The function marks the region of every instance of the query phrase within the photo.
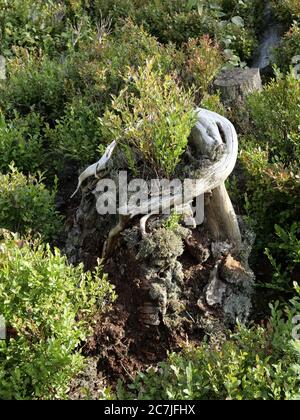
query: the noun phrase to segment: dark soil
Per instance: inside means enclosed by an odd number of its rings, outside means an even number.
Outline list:
[[[185,293],[189,303],[185,311],[179,315],[183,318],[176,328],[169,328],[162,322],[157,326],[144,325],[139,320],[138,310],[140,303],[144,298],[143,281],[135,256],[134,250],[119,247],[114,256],[107,261],[104,270],[108,275],[110,280],[115,286],[118,297],[110,310],[104,315],[99,316],[94,330],[94,334],[88,341],[84,347],[84,352],[86,356],[98,358],[98,370],[105,378],[108,384],[114,387],[120,378],[126,381],[132,380],[136,372],[165,359],[169,351],[178,351],[191,343],[196,345],[201,343],[204,333],[198,322],[199,315],[201,311],[198,305],[198,300],[208,280],[209,272],[212,268],[210,264],[202,265],[186,250],[181,259],[185,275]]]

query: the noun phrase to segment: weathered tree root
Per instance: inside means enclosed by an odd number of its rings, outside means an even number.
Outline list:
[[[126,227],[129,221],[130,217],[125,215],[120,215],[118,224],[112,229],[110,231],[108,235],[108,237],[104,244],[102,252],[102,258],[107,258],[111,253],[113,249],[115,241],[120,234]]]
[[[164,209],[179,208],[184,212],[193,199],[199,196],[212,191],[210,199],[206,201],[206,220],[216,240],[227,239],[239,248],[241,244],[241,236],[236,216],[224,183],[234,168],[238,152],[238,143],[236,131],[230,121],[214,112],[198,108],[198,120],[191,134],[191,143],[195,148],[197,153],[207,157],[213,162],[210,166],[195,173],[196,182],[190,186],[190,190],[185,192],[185,202],[182,203],[182,193],[178,192],[173,195],[153,196],[138,207],[128,207],[126,202],[125,207],[119,207],[119,223],[110,231],[101,256],[106,257],[110,254],[116,238],[126,226],[130,218],[139,215],[143,215],[140,222],[142,236],[146,236],[146,223],[151,214],[147,214],[149,208],[153,214],[160,214]],[[107,149],[100,161],[89,167],[80,175],[77,191],[84,180],[106,166],[117,143],[113,142]]]
[[[82,184],[88,177],[93,176],[97,177],[98,172],[103,171],[106,167],[111,157],[116,145],[116,141],[113,141],[106,149],[105,153],[104,154],[100,159],[99,161],[91,165],[82,172],[78,179],[78,185],[75,191],[71,196],[70,198],[73,198],[79,190]]]

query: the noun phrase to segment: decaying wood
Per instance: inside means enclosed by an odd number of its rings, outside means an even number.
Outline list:
[[[198,109],[198,121],[192,132],[191,141],[197,151],[215,161],[207,168],[201,172],[201,176],[190,190],[189,192],[185,192],[186,201],[190,202],[196,197],[206,193],[212,191],[212,195],[208,206],[206,206],[206,214],[209,226],[216,238],[223,238],[234,242],[237,248],[241,242],[241,236],[236,216],[231,202],[225,187],[224,183],[234,168],[236,163],[238,151],[238,144],[237,135],[234,126],[225,118],[216,113],[202,109]],[[134,207],[119,210],[121,214],[127,214],[132,217],[140,214],[147,213],[148,208],[155,212],[182,205],[182,193],[176,194],[172,196],[153,197],[141,205],[138,209]]]
[[[130,218],[130,216],[126,215],[119,215],[119,221],[117,225],[114,228],[110,230],[108,237],[104,244],[102,254],[102,258],[107,258],[110,254],[113,248],[115,241],[119,235],[125,228],[127,225]]]
[[[182,204],[182,191],[172,194],[153,196],[138,206],[122,206],[118,209],[119,217],[119,223],[113,228],[109,234],[103,250],[104,257],[110,253],[116,238],[125,227],[129,219],[138,215],[142,216],[140,223],[142,235],[146,236],[146,223],[151,214],[161,214],[166,209],[178,208],[185,212],[190,203],[198,196],[211,192],[210,198],[206,203],[206,221],[216,240],[228,240],[238,247],[242,241],[236,216],[224,183],[235,167],[238,151],[238,141],[235,129],[229,120],[214,112],[198,108],[197,110],[198,120],[191,134],[191,143],[197,154],[209,158],[212,163],[206,168],[199,170],[196,182],[190,184],[189,190],[184,191],[185,202]],[[116,141],[109,145],[101,159],[96,163],[90,166],[80,175],[77,189],[72,196],[76,194],[84,180],[91,175],[97,176],[97,172],[105,168],[116,145]]]
[[[205,214],[207,226],[208,226],[215,241],[223,241],[228,240],[235,245],[236,248],[239,249],[242,241],[237,218],[226,188],[224,182],[220,186],[214,189],[205,199]]]
[[[197,130],[192,133],[192,142],[198,145],[199,149],[210,151],[214,155],[218,152],[219,157],[207,168],[202,171],[200,176],[195,183],[191,184],[189,191],[185,191],[185,199],[186,203],[192,202],[194,198],[216,188],[226,180],[233,170],[236,163],[238,151],[238,144],[236,131],[230,121],[214,112],[202,109],[198,109],[198,124],[204,124],[206,136],[199,135]],[[154,212],[158,213],[166,209],[182,205],[182,196],[181,192],[175,193],[171,196],[155,196],[144,202],[139,207],[133,206],[131,207],[126,205],[119,208],[119,213],[124,215],[126,214],[132,217],[142,214],[147,214],[149,208]],[[219,143],[222,139],[221,132],[226,142]],[[219,131],[218,135],[215,129],[217,127]],[[215,133],[215,138],[211,134]]]
[[[83,172],[81,174],[78,179],[78,185],[75,191],[70,198],[73,198],[79,190],[82,184],[88,177],[93,176],[97,177],[98,172],[99,172],[105,169],[109,161],[114,150],[116,145],[116,141],[113,141],[106,149],[105,153],[103,155],[98,162],[95,163],[91,165]]]

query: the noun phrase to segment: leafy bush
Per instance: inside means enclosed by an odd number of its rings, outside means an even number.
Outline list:
[[[99,37],[95,39],[95,43],[91,46],[85,46],[89,51],[89,55],[80,72],[87,85],[95,83],[95,90],[98,90],[99,99],[103,102],[103,97],[106,101],[106,105],[110,100],[110,94],[118,94],[120,90],[124,87],[124,82],[123,78],[127,73],[127,66],[137,68],[145,65],[147,61],[151,58],[155,59],[154,67],[159,68],[162,72],[167,73],[174,68],[174,60],[175,48],[171,46],[163,46],[157,40],[141,27],[135,24],[129,19],[121,22],[120,27],[116,28],[114,34],[103,33],[99,42]],[[98,97],[93,92],[91,97]]]
[[[289,253],[288,249],[279,247],[279,240],[275,230],[275,225],[280,226],[283,230],[288,231],[295,221],[300,208],[299,156],[300,81],[291,73],[285,77],[280,74],[266,86],[262,92],[254,93],[248,99],[253,125],[248,128],[249,132],[242,141],[240,159],[244,172],[243,181],[246,193],[245,210],[257,234],[256,247],[256,252],[263,252],[266,248],[270,249],[268,256],[272,255],[271,263],[275,269],[275,273],[273,277],[273,287],[283,287],[282,278],[278,273],[276,266],[280,266],[280,272],[286,271],[286,282],[285,287],[289,288],[291,283],[296,277],[296,271],[288,269]],[[287,243],[287,247],[291,246]]]
[[[287,231],[296,219],[300,209],[300,194],[299,167],[290,167],[286,168],[282,163],[273,161],[268,151],[256,146],[247,138],[243,143],[240,159],[244,172],[244,178],[246,193],[245,208],[248,219],[255,231],[257,235],[255,246],[259,261],[261,260],[260,254],[266,248],[270,248],[273,256],[277,262],[276,264],[281,264],[282,271],[287,270],[288,254],[285,250],[279,248],[279,242],[275,227],[277,224]],[[282,282],[278,275],[273,278],[273,287],[282,286]],[[284,289],[288,288],[294,277],[288,272]]]
[[[105,16],[111,15],[115,24],[120,18],[131,17],[137,25],[143,24],[147,31],[158,38],[163,43],[173,42],[179,45],[184,42],[187,42],[189,38],[197,37],[206,32],[208,20],[212,21],[207,15],[205,20],[199,15],[196,4],[182,0],[169,0],[165,1],[149,0],[131,0],[133,1],[123,0],[119,1],[113,0],[95,0],[95,9],[101,12]]]
[[[100,113],[97,105],[93,103],[87,103],[86,98],[83,99],[75,97],[73,101],[66,105],[65,113],[60,119],[56,120],[56,124],[54,129],[46,129],[46,136],[49,141],[49,149],[56,159],[63,161],[66,159],[71,159],[78,162],[82,165],[89,163],[95,159],[97,152],[97,147],[100,141],[99,137],[100,133],[99,119]]]
[[[203,0],[175,0],[160,1],[154,0],[135,0],[131,1],[125,0],[118,1],[114,0],[95,0],[95,10],[101,11],[104,16],[111,16],[114,23],[118,23],[120,18],[130,17],[136,24],[141,25],[151,34],[158,38],[159,41],[165,44],[171,42],[179,46],[187,42],[191,38],[198,38],[206,34],[214,38],[227,48],[233,50],[235,54],[241,55],[242,60],[248,58],[254,47],[255,41],[254,29],[251,27],[245,27],[244,21],[231,19],[236,17],[229,12],[227,7],[226,14],[222,7],[222,1],[216,0],[214,2]]]
[[[10,166],[10,172],[6,174],[0,174],[0,227],[8,229],[22,234],[30,231],[34,234],[41,233],[45,239],[50,239],[57,236],[62,227],[62,220],[55,208],[56,187],[51,193],[42,182],[42,175],[39,173],[37,177],[31,175],[27,178],[13,166]]]
[[[300,227],[298,222],[294,222],[290,228],[285,230],[278,225],[275,225],[275,231],[278,238],[277,240],[270,244],[270,249],[265,250],[268,257],[274,270],[272,283],[267,284],[268,287],[278,289],[283,291],[287,291],[290,284],[290,279],[297,277],[300,265],[300,241],[299,239]],[[281,263],[278,263],[274,256],[281,252],[283,252],[285,256],[285,265],[283,268]]]
[[[1,90],[0,105],[7,115],[11,116],[16,109],[22,116],[32,112],[40,113],[46,121],[51,122],[60,116],[63,112],[65,103],[75,94],[74,89],[75,80],[77,76],[76,70],[71,60],[66,59],[63,63],[55,60],[51,60],[45,56],[27,55],[23,49],[18,56],[8,62],[8,70],[9,78],[6,84],[0,86]]]
[[[169,176],[173,173],[187,144],[189,134],[196,121],[196,116],[193,108],[192,95],[183,91],[169,75],[162,76],[160,72],[153,70],[153,61],[149,61],[144,69],[140,69],[136,72],[130,72],[126,78],[131,80],[118,96],[113,98],[111,110],[107,109],[101,121],[104,131],[110,139],[115,139],[126,148],[131,148],[153,169],[159,174]]]
[[[293,317],[300,312],[300,288],[296,285],[297,296],[291,301],[292,305],[283,312],[278,303],[272,306],[272,315],[267,328],[257,326],[250,328],[240,326],[219,349],[206,344],[196,348],[188,348],[181,354],[170,354],[168,361],[160,363],[156,368],[151,368],[144,372],[138,373],[133,383],[126,389],[119,385],[118,397],[122,398],[181,400],[191,399],[200,400],[204,399],[217,400],[227,399],[234,400],[244,400],[259,399],[264,400],[299,399],[300,374],[300,340],[292,340],[293,322]]]
[[[83,358],[79,352],[74,352],[90,331],[93,315],[115,296],[99,264],[94,274],[84,272],[82,266],[74,267],[68,265],[65,257],[61,256],[58,250],[52,252],[49,247],[41,245],[37,242],[30,243],[23,240],[18,240],[10,234],[4,232],[5,240],[0,243],[0,312],[6,321],[7,327],[7,339],[0,341],[0,399],[44,399],[65,398],[71,378],[82,369],[84,362]]]
[[[256,92],[249,97],[248,101],[252,118],[254,122],[255,132],[255,137],[268,146],[273,156],[278,156],[282,162],[298,161],[300,156],[297,156],[298,146],[297,136],[300,132],[299,124],[300,118],[300,80],[296,78],[293,71],[285,77],[277,71],[277,78],[264,87],[263,92]]]
[[[222,115],[226,114],[225,108],[221,101],[220,96],[218,93],[216,94],[205,94],[202,99],[201,102],[201,107],[218,113]]]
[[[93,31],[90,20],[86,13],[85,8],[74,1],[70,2],[60,2],[49,0],[37,0],[34,2],[31,0],[0,0],[0,31],[1,45],[0,50],[3,55],[10,57],[14,55],[15,49],[21,47],[31,52],[37,52],[42,50],[51,57],[55,57],[68,50],[72,50],[77,46],[80,41],[89,39]]]
[[[183,47],[186,56],[184,78],[188,85],[194,84],[197,90],[199,90],[202,95],[208,91],[210,84],[220,70],[223,63],[222,54],[218,44],[214,43],[208,36],[204,36],[199,39],[190,39]]]
[[[237,16],[243,19],[245,27],[256,32],[257,32],[261,29],[261,25],[264,23],[263,14],[265,4],[260,0],[241,1],[237,0],[222,0],[222,7],[226,15],[227,19]]]
[[[300,56],[300,28],[299,24],[295,23],[284,36],[279,47],[275,51],[275,61],[282,71],[287,72],[290,70],[290,67],[299,64],[300,59],[294,64],[293,61],[294,57]]]
[[[271,0],[271,3],[272,7],[276,14],[278,18],[288,26],[292,23],[293,18],[299,18],[300,16],[300,5],[298,0]]]
[[[35,172],[43,166],[44,159],[43,152],[43,141],[41,133],[42,120],[38,114],[32,113],[23,118],[17,115],[11,121],[6,121],[3,115],[0,112],[0,171],[4,172],[8,170],[9,165],[13,160],[18,169],[27,173],[30,172]]]

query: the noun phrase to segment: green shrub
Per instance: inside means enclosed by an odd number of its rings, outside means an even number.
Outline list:
[[[0,86],[0,105],[5,114],[12,116],[16,110],[21,116],[33,112],[39,113],[47,121],[51,123],[63,113],[65,104],[75,93],[75,81],[78,77],[74,66],[71,60],[67,59],[63,62],[52,60],[45,56],[41,57],[33,55],[26,55],[26,51],[21,51],[17,58],[11,59],[8,63],[8,72],[9,78],[6,84]]]
[[[30,49],[38,48],[45,45],[53,42],[53,37],[58,28],[61,30],[62,22],[59,18],[60,14],[64,15],[64,9],[60,3],[55,3],[48,1],[37,0],[34,4],[31,0],[0,0],[0,16],[1,46],[1,52],[7,55],[11,54],[11,48],[14,46],[23,46]],[[54,18],[57,13],[57,19]]]
[[[181,354],[170,354],[168,360],[159,364],[156,368],[151,368],[144,372],[138,373],[133,383],[129,385],[127,389],[119,385],[118,398],[133,399],[200,400],[246,400],[257,399],[264,400],[299,399],[300,375],[300,340],[292,339],[292,333],[294,325],[292,321],[294,316],[300,313],[300,288],[296,285],[297,295],[293,300],[291,306],[283,312],[278,303],[272,306],[272,315],[267,328],[257,326],[250,328],[241,326],[218,349],[204,343],[198,348],[189,347]]]
[[[105,16],[111,16],[115,24],[120,18],[131,17],[135,23],[139,25],[143,24],[147,31],[158,38],[163,43],[173,42],[179,45],[184,42],[187,42],[189,38],[197,37],[207,32],[208,15],[204,20],[199,14],[196,5],[189,4],[184,0],[169,0],[165,1],[149,0],[131,0],[133,1],[123,0],[119,1],[113,0],[95,0],[95,9],[101,12]]]
[[[300,226],[298,222],[294,222],[289,228],[285,229],[281,228],[279,225],[275,225],[275,231],[277,236],[277,240],[270,244],[270,249],[265,250],[268,257],[274,270],[272,281],[273,282],[266,285],[267,287],[287,291],[290,286],[291,279],[296,278],[298,274],[300,265],[300,239],[299,241]],[[280,260],[279,256],[282,252],[285,257],[285,261],[284,268],[279,261]]]
[[[298,0],[271,0],[271,3],[272,7],[276,14],[279,19],[288,26],[292,23],[293,18],[300,18],[300,5]]]
[[[119,27],[115,31],[113,35],[104,34],[101,39],[101,43],[96,39],[95,43],[90,50],[92,54],[88,63],[85,64],[81,72],[87,82],[93,80],[96,82],[95,86],[101,94],[102,99],[110,100],[110,94],[118,94],[120,90],[124,87],[124,82],[123,78],[127,73],[127,66],[137,68],[145,65],[150,58],[154,58],[155,62],[154,67],[166,73],[174,68],[174,60],[175,48],[171,46],[164,46],[159,43],[156,38],[147,33],[144,28],[134,24],[130,19],[121,22]]]
[[[76,161],[83,165],[93,161],[97,155],[97,148],[100,140],[99,109],[97,105],[92,102],[88,103],[85,99],[75,97],[73,101],[67,104],[63,115],[60,119],[56,120],[56,124],[54,129],[46,129],[46,136],[49,142],[49,148],[53,156],[61,161],[65,161],[66,158]]]
[[[201,102],[201,107],[220,114],[225,116],[226,112],[225,108],[221,101],[220,96],[218,93],[216,94],[205,94],[202,99]]]
[[[213,2],[193,0],[189,1],[183,0],[170,0],[166,1],[148,0],[135,0],[131,1],[125,0],[118,1],[114,0],[95,0],[95,10],[101,11],[104,16],[111,16],[114,23],[118,23],[120,18],[130,17],[137,25],[143,25],[148,32],[158,38],[159,41],[165,44],[171,42],[179,46],[187,42],[191,38],[198,38],[206,34],[208,34],[228,49],[233,50],[235,54],[241,55],[242,60],[249,58],[255,45],[255,35],[252,23],[245,27],[244,22],[241,25],[241,19],[230,21],[235,17],[232,13],[235,9],[222,9],[222,1],[217,0]],[[258,15],[254,6],[251,10],[243,11],[245,16],[253,16],[254,12]]]
[[[260,0],[241,1],[237,0],[222,0],[222,8],[228,20],[234,16],[238,16],[242,18],[244,22],[245,27],[249,29],[255,30],[255,32],[260,32],[261,27],[264,23],[263,15],[264,7],[264,3]]]
[[[42,119],[38,114],[33,113],[23,118],[17,115],[11,121],[6,121],[3,115],[0,112],[0,171],[4,172],[9,169],[9,165],[13,160],[18,169],[27,173],[30,172],[34,172],[42,168],[44,162],[43,147],[43,141],[41,133]]]
[[[293,62],[294,57],[300,56],[300,28],[299,24],[295,23],[283,37],[281,43],[279,47],[275,49],[275,61],[282,71],[289,72],[291,66],[294,66],[300,62],[294,63]]]
[[[214,43],[207,35],[199,39],[191,39],[182,47],[186,57],[184,65],[183,77],[188,86],[194,85],[199,92],[203,95],[207,92],[212,81],[221,69],[223,62],[222,54],[218,44]]]
[[[261,145],[268,146],[272,156],[278,156],[282,162],[299,161],[300,156],[296,154],[299,149],[296,137],[300,132],[299,122],[300,120],[300,79],[296,78],[293,72],[284,77],[283,75],[277,72],[277,78],[266,85],[262,92],[256,92],[249,97],[248,101],[252,118],[254,123],[255,137],[259,140]]]
[[[193,108],[192,95],[183,91],[170,76],[164,76],[159,72],[153,70],[153,61],[149,61],[144,69],[140,69],[136,72],[130,72],[126,78],[131,80],[118,96],[113,98],[112,110],[107,109],[101,121],[104,130],[108,138],[117,140],[123,147],[132,149],[150,168],[155,170],[157,174],[171,176],[174,171],[187,144],[189,134],[196,121],[196,116]]]
[[[280,242],[274,226],[279,225],[283,230],[288,230],[295,220],[297,220],[300,209],[300,194],[299,167],[294,165],[290,167],[285,167],[281,162],[274,162],[270,156],[269,152],[256,145],[248,138],[243,140],[240,161],[244,172],[243,179],[246,195],[244,205],[248,221],[254,229],[257,236],[255,244],[255,253],[258,260],[258,265],[261,261],[261,254],[267,248],[271,250],[272,258],[272,264],[274,269],[273,283],[272,288],[281,288],[288,289],[291,285],[291,281],[296,278],[296,271],[293,276],[292,273],[288,268],[289,262],[289,252],[279,246]],[[286,272],[285,283],[283,286],[282,276],[279,276],[273,260],[280,266],[281,273]]]
[[[0,50],[1,54],[11,58],[15,53],[15,49],[21,47],[31,52],[37,52],[41,50],[50,56],[54,57],[68,50],[72,50],[77,47],[79,42],[83,40],[87,40],[93,32],[90,20],[84,8],[74,2],[59,2],[51,0],[37,0],[33,2],[32,0],[0,0],[0,33],[1,43]]]
[[[289,288],[296,275],[296,270],[289,270],[289,260],[288,249],[279,247],[280,242],[276,233],[275,225],[280,226],[283,230],[288,231],[298,217],[300,206],[299,160],[300,156],[299,140],[300,136],[299,128],[300,112],[300,80],[296,79],[293,73],[284,76],[278,73],[276,78],[266,85],[262,92],[254,93],[248,98],[248,102],[252,123],[248,129],[249,133],[241,141],[240,161],[244,170],[243,182],[246,193],[245,209],[249,220],[252,224],[257,235],[256,245],[256,251],[259,255],[268,247],[268,255],[275,271],[273,278],[273,287],[283,288],[283,277],[279,273],[278,267],[280,266],[280,272],[285,274],[285,287]]]
[[[62,226],[62,220],[55,208],[56,187],[51,193],[42,182],[43,179],[41,173],[37,177],[30,175],[26,177],[13,166],[10,166],[10,172],[6,174],[0,174],[0,227],[8,229],[22,234],[30,231],[34,234],[41,233],[44,239],[51,239],[57,236],[61,230]]]
[[[61,256],[58,250],[52,252],[49,247],[41,245],[37,242],[30,243],[23,240],[18,240],[8,233],[3,233],[6,238],[0,245],[0,314],[5,318],[7,329],[7,339],[0,341],[0,399],[46,399],[65,398],[71,378],[82,369],[84,362],[82,355],[75,351],[90,332],[93,316],[107,304],[114,296],[112,288],[102,273],[101,266],[97,267],[94,274],[84,272],[83,266],[74,267],[67,264],[66,257]]]

